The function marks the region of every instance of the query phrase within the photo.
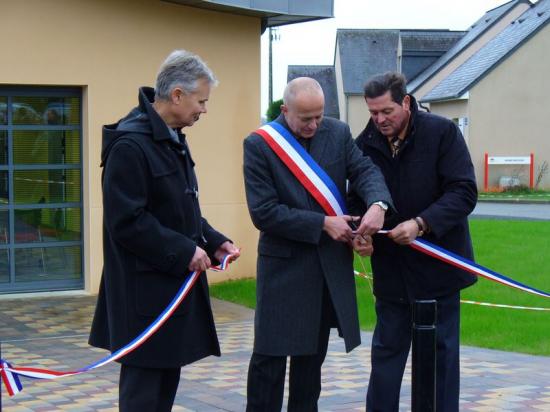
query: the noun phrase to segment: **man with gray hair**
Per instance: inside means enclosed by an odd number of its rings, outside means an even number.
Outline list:
[[[350,351],[360,343],[351,243],[355,241],[371,242],[370,236],[382,227],[385,212],[391,200],[380,170],[354,145],[348,125],[335,119],[323,118],[324,96],[320,85],[312,78],[296,78],[286,86],[280,118],[251,134],[244,142],[244,172],[247,203],[253,223],[261,231],[258,248],[254,352],[251,357],[248,376],[247,411],[267,412],[282,410],[287,355],[290,359],[288,411],[316,411],[321,388],[321,367],[325,358],[331,328],[337,327],[345,342],[346,351]],[[347,214],[344,199],[347,180],[369,207],[361,221]],[[355,219],[358,225],[355,231],[348,225]],[[309,176],[311,185],[302,180],[303,175]],[[287,163],[288,158],[293,159],[293,164]],[[328,194],[320,198],[319,193]]]
[[[145,330],[172,301],[190,272],[199,271],[201,275],[178,308],[156,333],[136,349],[120,359],[119,405],[120,411],[170,411],[177,391],[181,367],[210,355],[221,355],[211,309],[205,270],[228,254],[235,260],[240,253],[228,238],[213,229],[201,215],[194,165],[182,128],[192,126],[205,111],[211,88],[216,82],[213,73],[198,56],[183,50],[175,50],[163,63],[157,77],[156,90],[144,87],[139,90],[139,105],[120,121],[103,127],[102,165],[104,266],[97,305],[89,341],[91,345],[115,352],[125,346]]]

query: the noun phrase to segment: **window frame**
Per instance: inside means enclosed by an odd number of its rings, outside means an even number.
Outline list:
[[[0,131],[6,131],[7,145],[7,164],[0,164],[0,171],[8,171],[8,204],[0,204],[0,212],[8,210],[9,232],[9,239],[7,243],[0,243],[0,253],[8,252],[9,276],[8,282],[0,283],[0,294],[8,293],[80,289],[84,288],[84,217],[83,196],[84,192],[83,153],[83,97],[82,88],[76,87],[25,86],[0,86],[0,97],[6,97],[7,113],[7,124],[0,124]],[[23,130],[42,131],[52,131],[75,130],[79,132],[80,163],[58,164],[13,164],[13,154],[14,142],[13,137],[14,131],[25,131]],[[14,190],[14,175],[16,171],[26,170],[68,170],[73,169],[80,170],[80,194],[78,202],[56,203],[16,204]],[[59,208],[80,208],[80,241],[17,242],[15,236],[15,210],[52,209]],[[43,249],[57,247],[70,247],[75,246],[80,247],[80,277],[73,279],[35,281],[17,281],[15,271],[15,251],[19,249]],[[78,125],[13,125],[13,97],[51,97],[78,98],[79,110]]]

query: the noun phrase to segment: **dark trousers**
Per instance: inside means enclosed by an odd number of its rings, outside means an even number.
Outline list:
[[[397,412],[399,408],[399,400],[401,384],[411,344],[411,334],[412,326],[411,305],[377,299],[376,304],[377,321],[372,341],[371,356],[371,371],[367,394],[366,411],[371,412]],[[437,299],[437,315],[436,332],[437,336],[436,375],[436,410],[443,412],[457,412],[459,397],[459,338],[460,294],[456,293],[445,297]]]
[[[321,368],[326,356],[331,326],[337,326],[336,317],[329,293],[325,286],[323,297],[323,306],[318,341],[317,353],[313,355],[297,356],[290,356],[288,412],[314,412],[318,411],[317,404],[321,390]],[[272,356],[253,353],[249,366],[247,388],[247,412],[277,412],[281,411],[283,403],[287,356]]]
[[[171,412],[176,393],[180,377],[180,368],[159,369],[153,368],[143,368],[130,366],[122,364],[121,366],[119,386],[119,410],[122,412]]]

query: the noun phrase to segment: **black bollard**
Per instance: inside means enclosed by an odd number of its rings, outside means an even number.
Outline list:
[[[436,411],[436,399],[435,395],[436,381],[436,331],[437,305],[435,300],[416,300],[413,305],[412,355],[412,395],[411,406],[412,412],[432,412]]]

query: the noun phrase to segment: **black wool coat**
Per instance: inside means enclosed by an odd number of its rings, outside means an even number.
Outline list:
[[[442,117],[418,110],[416,100],[411,95],[411,121],[408,134],[398,155],[393,159],[386,137],[379,132],[371,119],[364,130],[355,141],[358,146],[381,169],[394,202],[396,212],[387,214],[384,229],[391,229],[401,222],[419,216],[425,220],[431,229],[430,233],[423,236],[426,240],[473,261],[473,253],[467,218],[474,208],[477,200],[477,191],[473,165],[464,138],[454,123]],[[416,299],[443,297],[475,283],[476,276],[416,251],[408,246],[400,246],[385,236],[375,235],[374,240],[374,253],[371,259],[374,278],[374,293],[378,297],[390,300],[409,301]]]
[[[213,229],[201,215],[197,193],[197,182],[193,168],[194,164],[185,141],[185,136],[178,132],[179,143],[173,139],[167,126],[152,107],[154,89],[142,88],[139,93],[139,105],[117,124],[105,126],[103,132],[102,163],[104,167],[102,184],[103,192],[103,235],[104,265],[97,305],[89,341],[91,345],[115,351],[135,338],[153,321],[172,300],[189,273],[187,268],[193,256],[197,245],[205,249],[212,259],[215,251],[227,238]],[[206,274],[202,273],[196,284],[171,318],[141,347],[121,359],[121,363],[143,367],[170,368],[185,365],[209,355],[219,355],[220,351],[210,304]]]
[[[325,214],[322,208],[281,161],[259,134],[253,133],[244,141],[244,171],[247,202],[252,221],[261,232],[258,245],[257,278],[257,305],[255,315],[255,333],[254,352],[274,356],[299,355],[309,355],[317,353],[324,282],[327,287],[334,306],[340,332],[344,338],[347,352],[360,344],[360,338],[353,268],[353,254],[349,245],[331,239],[323,230]],[[334,182],[341,193],[345,195],[347,178],[366,204],[381,200],[391,205],[391,199],[379,170],[369,159],[363,156],[354,143],[347,125],[335,119],[325,118],[311,141],[309,153]],[[284,117],[280,116],[277,121],[286,126]]]

